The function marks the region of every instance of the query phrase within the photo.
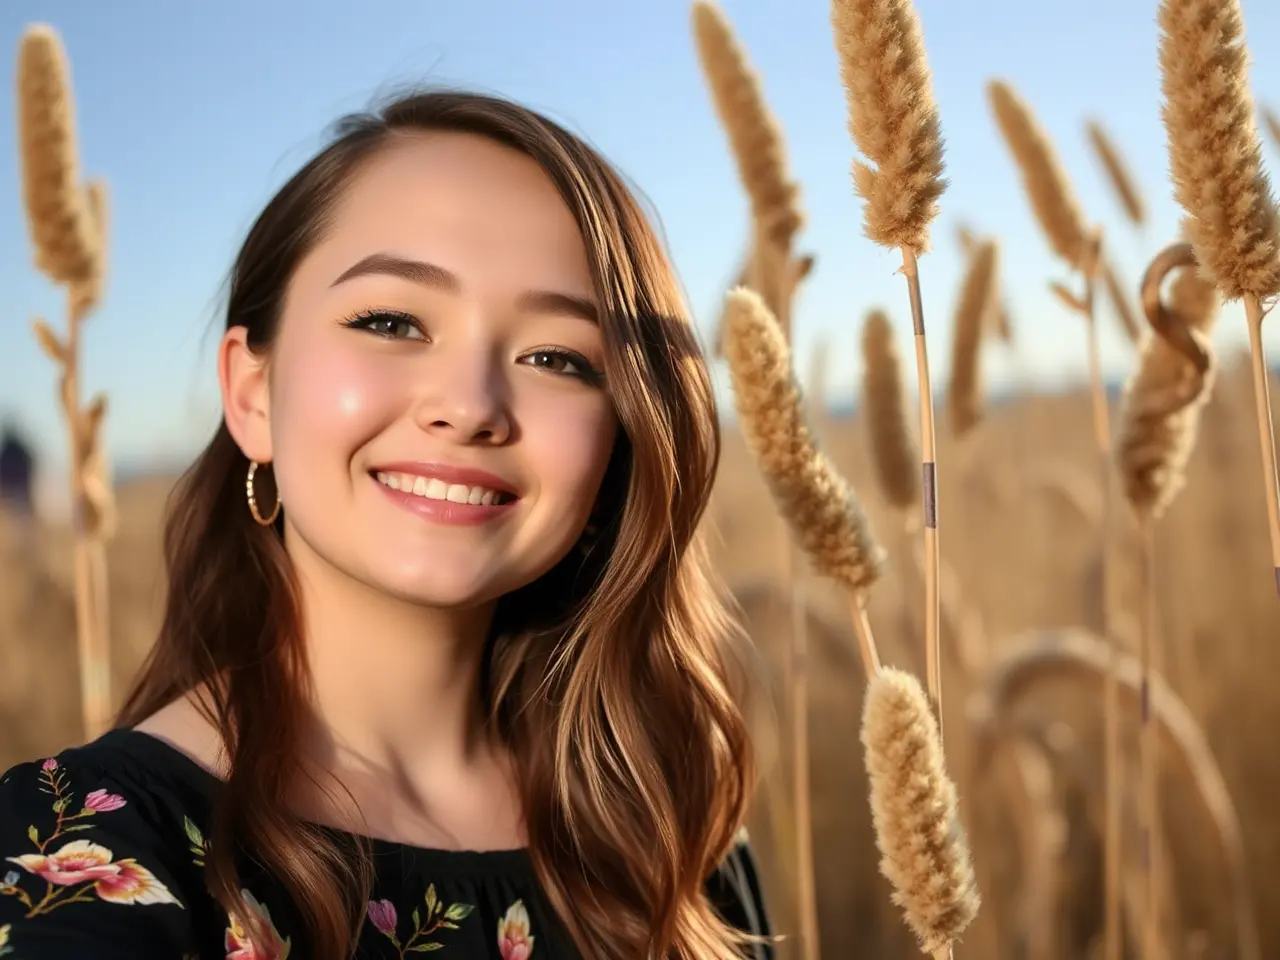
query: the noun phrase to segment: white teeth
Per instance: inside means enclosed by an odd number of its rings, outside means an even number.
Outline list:
[[[447,484],[440,479],[396,473],[378,472],[375,476],[379,482],[392,489],[398,490],[429,499],[444,500],[460,504],[479,505],[494,505],[501,495],[496,491],[483,487],[458,484]]]

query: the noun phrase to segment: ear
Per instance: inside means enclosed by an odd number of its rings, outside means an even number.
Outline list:
[[[247,327],[235,326],[228,330],[220,342],[218,356],[218,372],[225,420],[229,432],[247,458],[260,463],[268,463],[273,459],[269,411],[269,380],[266,356],[255,354],[247,345]]]

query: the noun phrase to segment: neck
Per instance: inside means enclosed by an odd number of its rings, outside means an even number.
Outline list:
[[[300,582],[303,623],[311,685],[311,706],[314,722],[303,749],[308,759],[346,782],[366,778],[386,784],[388,775],[406,784],[429,782],[490,763],[496,747],[487,729],[480,696],[480,677],[486,637],[492,617],[492,605],[464,610],[433,609],[392,598],[346,576],[306,549],[289,547]]]

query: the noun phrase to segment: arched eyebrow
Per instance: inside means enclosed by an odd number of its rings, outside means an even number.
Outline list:
[[[463,291],[463,284],[457,275],[438,265],[385,253],[375,253],[365,257],[344,271],[330,286],[334,287],[360,276],[379,274],[397,277],[413,283],[456,295]],[[577,317],[592,323],[600,322],[597,307],[591,299],[555,291],[527,290],[520,295],[517,302],[521,309],[537,312],[563,314]]]

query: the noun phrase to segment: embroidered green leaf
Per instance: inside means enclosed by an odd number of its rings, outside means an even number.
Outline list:
[[[442,942],[433,942],[424,943],[408,948],[407,952],[427,952],[439,950],[445,946]]]
[[[184,815],[184,831],[194,847],[204,850],[204,839],[202,834],[198,827],[192,822],[190,818]]]
[[[415,907],[412,913],[412,922],[415,930],[421,926],[420,919],[420,912],[419,908]]]
[[[428,918],[430,918],[436,911],[438,905],[436,892],[433,883],[427,887],[425,900],[428,911]]]
[[[448,921],[441,921],[440,927],[446,929],[459,929],[458,924]]]
[[[56,813],[62,813],[66,808],[68,804],[68,800],[65,798],[59,798],[52,806],[53,811]]]
[[[82,831],[83,830],[93,829],[93,824],[77,824],[69,826],[63,828],[62,832]]]
[[[446,919],[455,921],[464,919],[474,911],[474,906],[470,904],[460,903],[451,904],[445,914]]]
[[[34,825],[30,825],[28,828],[27,834],[30,841],[35,844],[39,844],[39,834],[37,829]]]

